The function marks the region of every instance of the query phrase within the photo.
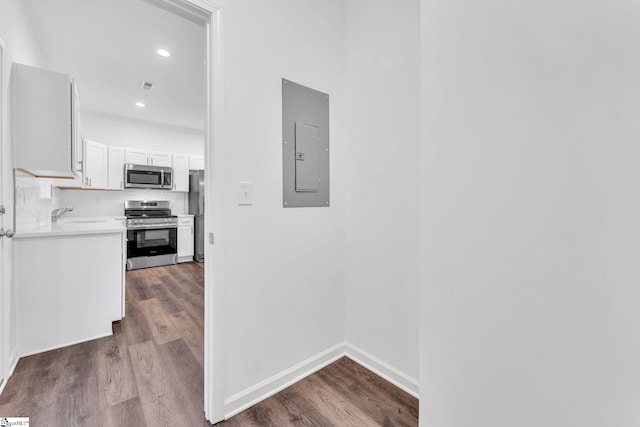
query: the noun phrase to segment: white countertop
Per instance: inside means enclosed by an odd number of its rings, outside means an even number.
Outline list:
[[[118,220],[113,217],[93,217],[89,218],[75,218],[61,219],[56,223],[49,223],[24,229],[18,232],[14,235],[14,239],[44,237],[82,235],[119,233],[123,233],[127,230]]]

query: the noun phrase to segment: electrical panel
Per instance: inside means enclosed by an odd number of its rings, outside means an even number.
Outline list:
[[[329,95],[282,78],[283,164],[283,207],[326,207],[330,206],[329,121]]]

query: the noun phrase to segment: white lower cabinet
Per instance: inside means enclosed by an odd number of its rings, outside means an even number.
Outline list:
[[[14,238],[17,328],[20,332],[18,339],[20,355],[25,356],[106,336],[112,335],[112,322],[120,320],[123,316],[123,277],[124,265],[123,252],[125,235],[122,231],[108,234],[86,234],[43,237],[28,237]]]
[[[177,262],[185,262],[193,260],[194,250],[194,219],[193,215],[178,215],[178,244],[177,251],[178,257]]]

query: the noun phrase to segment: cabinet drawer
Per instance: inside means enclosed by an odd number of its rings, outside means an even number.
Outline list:
[[[189,225],[193,225],[194,223],[194,218],[192,217],[178,217],[178,226]]]

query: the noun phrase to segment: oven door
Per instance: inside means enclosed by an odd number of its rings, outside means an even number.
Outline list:
[[[146,228],[138,229],[127,229],[127,258],[130,259],[142,257],[152,257],[164,255],[173,255],[177,254],[177,227],[171,227]]]

